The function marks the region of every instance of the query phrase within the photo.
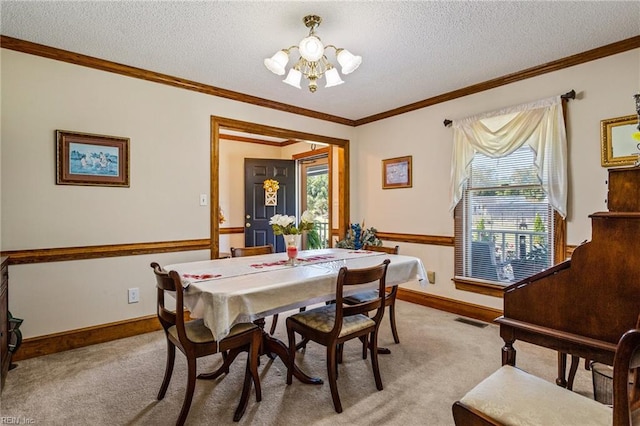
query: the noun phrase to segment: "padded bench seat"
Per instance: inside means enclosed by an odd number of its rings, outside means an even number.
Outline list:
[[[505,365],[485,379],[465,395],[459,402],[464,405],[480,412],[501,424],[510,425],[543,425],[548,426],[557,425],[561,426],[578,425],[582,426],[593,425],[612,425],[612,409],[608,406],[563,388],[511,366]]]

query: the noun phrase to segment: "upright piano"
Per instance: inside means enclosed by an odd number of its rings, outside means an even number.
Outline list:
[[[502,349],[502,364],[516,365],[515,341],[519,340],[553,349],[559,352],[559,371],[557,383],[566,387],[565,372],[567,354],[574,355],[572,373],[576,372],[578,357],[612,365],[617,344],[623,333],[636,326],[640,312],[640,168],[609,169],[607,206],[609,211],[590,214],[592,225],[592,240],[576,247],[569,259],[531,277],[507,287],[504,294],[504,314],[495,321],[500,324],[500,334],[505,343]]]

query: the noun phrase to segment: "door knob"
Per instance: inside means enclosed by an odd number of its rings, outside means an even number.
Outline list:
[[[251,224],[247,222],[245,225],[247,228],[251,227]]]
[[[251,216],[247,214],[246,217],[246,219],[250,219],[251,217]]]

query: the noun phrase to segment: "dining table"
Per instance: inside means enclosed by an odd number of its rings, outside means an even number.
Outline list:
[[[363,268],[379,265],[385,258],[390,260],[386,277],[386,286],[391,287],[411,281],[424,281],[427,277],[421,259],[411,256],[390,254],[365,250],[328,248],[299,251],[296,260],[289,259],[286,252],[252,256],[209,260],[166,265],[164,269],[168,271],[175,270],[180,275],[183,287],[184,304],[189,310],[192,318],[202,318],[216,340],[222,340],[234,325],[243,322],[252,322],[264,326],[264,318],[271,315],[334,300],[338,273],[341,268]],[[263,330],[263,339],[261,353],[280,357],[285,365],[289,364],[289,352],[285,343]],[[228,371],[228,367],[238,353],[226,355],[223,365],[214,372],[199,375],[199,379],[213,379]],[[321,384],[321,379],[308,376],[294,364],[294,376],[304,383]],[[372,282],[349,290],[345,296],[358,292],[375,288],[378,283]]]

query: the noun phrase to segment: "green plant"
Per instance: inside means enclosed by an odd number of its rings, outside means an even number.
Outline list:
[[[320,236],[316,228],[314,226],[314,228],[307,232],[307,245],[308,249],[319,249],[323,247],[322,242],[320,238]]]
[[[534,220],[533,228],[534,232],[546,232],[546,229],[543,221],[539,213],[536,213]],[[533,240],[535,244],[542,244],[544,240],[544,236],[537,235],[536,237],[535,235]]]
[[[480,232],[478,232],[478,237],[480,241],[489,241],[490,239],[490,234],[486,232],[481,232],[486,230],[485,220],[483,216],[478,222],[476,229]]]

